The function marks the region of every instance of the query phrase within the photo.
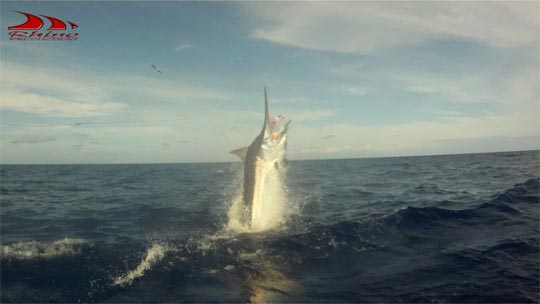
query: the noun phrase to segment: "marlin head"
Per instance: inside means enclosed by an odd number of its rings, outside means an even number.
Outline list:
[[[254,140],[251,145],[231,151],[231,153],[237,155],[245,162],[249,153],[250,159],[255,159],[255,155],[262,158],[267,155],[280,151],[282,151],[283,156],[278,156],[278,158],[283,157],[286,146],[286,138],[288,127],[291,121],[284,122],[285,117],[281,115],[278,115],[272,118],[269,113],[267,93],[266,92],[266,88],[264,88],[265,106],[264,122],[260,133]]]
[[[285,144],[286,140],[286,135],[289,125],[291,121],[290,120],[283,124],[285,117],[281,115],[278,115],[272,118],[269,113],[268,104],[268,100],[267,95],[266,88],[264,88],[265,102],[265,118],[261,134],[263,140],[262,144],[268,146]]]

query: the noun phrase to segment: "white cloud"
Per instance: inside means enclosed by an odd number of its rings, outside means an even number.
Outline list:
[[[334,116],[336,111],[332,109],[291,109],[286,111],[285,117],[292,119],[296,122],[315,121]]]
[[[2,87],[4,91],[0,105],[0,109],[11,110],[54,117],[87,117],[108,115],[112,112],[123,109],[125,105],[121,103],[111,102],[79,102],[77,99],[69,100],[53,97],[45,96],[33,93],[28,93],[14,89],[5,91],[6,87]]]
[[[344,87],[343,90],[346,93],[350,95],[358,96],[362,96],[367,94],[368,91],[367,88],[363,87]]]
[[[538,83],[539,77],[534,63],[530,66],[522,67],[517,71],[509,71],[505,74],[501,75],[490,70],[479,70],[474,73],[469,73],[461,75],[450,75],[442,73],[419,71],[413,74],[404,72],[391,74],[387,75],[387,79],[394,81],[396,86],[407,91],[420,94],[427,94],[446,98],[450,101],[457,102],[475,103],[502,104],[512,105],[516,107],[520,107],[537,102]]]
[[[336,75],[341,76],[345,76],[358,75],[365,68],[367,63],[364,61],[357,61],[353,62],[340,63],[332,62],[331,64],[327,64],[324,68],[325,72]]]
[[[17,111],[53,117],[80,117],[101,116],[110,114],[126,107],[123,103],[112,101],[106,89],[100,87],[98,83],[91,82],[86,79],[81,79],[81,74],[69,73],[61,69],[46,69],[35,66],[30,67],[4,62],[2,66],[3,73],[9,77],[3,76],[0,85],[2,92],[0,109]]]
[[[194,45],[187,43],[183,43],[185,44],[180,44],[175,47],[174,46],[174,51],[177,52],[179,52],[187,49],[190,48],[194,47]]]
[[[535,45],[537,40],[538,6],[535,2],[363,2],[296,2],[294,3],[251,3],[245,4],[250,15],[264,22],[265,26],[260,26],[251,33],[252,37],[291,46],[328,51],[370,53],[385,48],[401,45],[409,45],[430,39],[444,37],[454,37],[472,40],[497,47],[512,47],[524,45]]]
[[[400,81],[403,83],[405,90],[416,93],[437,95],[447,97],[450,101],[459,102],[502,102],[501,97],[500,88],[488,85],[485,79],[470,75],[453,78],[440,74],[430,74],[426,75],[415,75],[407,77],[403,77]]]
[[[2,73],[10,77],[2,77],[0,87],[2,91],[0,109],[32,113],[50,117],[88,117],[109,115],[128,108],[128,103],[150,105],[159,102],[172,104],[176,103],[200,101],[218,101],[232,98],[238,94],[221,90],[179,82],[173,80],[123,74],[111,74],[98,76],[94,73],[77,69],[69,69],[53,67],[35,66],[30,67],[23,65],[7,62],[2,62]]]
[[[54,141],[56,140],[55,138],[48,136],[44,136],[26,135],[28,136],[24,136],[15,139],[10,142],[12,144],[37,144]]]
[[[296,97],[280,98],[276,98],[272,97],[268,99],[271,104],[288,104],[286,105],[295,104],[304,104],[309,101],[304,97]]]
[[[178,103],[182,102],[205,101],[219,101],[232,98],[239,95],[236,93],[177,81],[168,79],[153,78],[141,76],[125,75],[118,77],[122,80],[114,79],[107,79],[107,87],[114,91],[122,92],[130,98],[140,100],[146,103],[159,102]]]
[[[260,130],[263,115],[259,112],[227,110],[221,109],[203,114],[205,124],[201,124],[201,117],[188,117],[160,124],[93,124],[77,126],[71,125],[36,124],[24,125],[8,130],[3,130],[1,147],[3,160],[18,163],[49,162],[150,162],[161,161],[166,162],[224,160],[236,160],[227,154],[229,150],[248,145]],[[333,115],[333,111],[302,109],[283,111],[293,121],[289,139],[289,155],[291,159],[407,155],[440,153],[479,152],[498,150],[524,149],[538,146],[540,124],[537,119],[537,112],[527,112],[469,117],[463,117],[452,113],[443,121],[378,125],[332,124],[304,124],[309,121],[315,121]],[[39,142],[40,151],[11,143],[21,139],[52,138],[56,141]],[[170,113],[149,113],[148,119],[167,119]],[[87,136],[83,138],[72,136],[73,132],[84,132]],[[528,145],[514,140],[529,136]],[[167,149],[162,149],[162,142],[170,143]],[[186,146],[183,141],[198,144]],[[91,142],[99,142],[99,145],[90,145]],[[239,126],[233,130],[229,128],[234,125]],[[322,139],[331,134],[331,139]]]
[[[343,156],[348,157],[404,155],[423,155],[435,153],[457,153],[505,150],[505,141],[515,143],[509,149],[518,149],[539,148],[540,128],[538,112],[518,112],[510,114],[505,114],[468,117],[453,116],[443,121],[437,122],[421,122],[376,126],[366,126],[350,124],[337,124],[325,126],[305,126],[299,125],[292,129],[289,139],[289,150],[291,158],[317,158],[330,156],[335,157]],[[322,134],[336,134],[332,141],[322,140]],[[494,140],[501,139],[499,143]],[[470,149],[474,145],[476,149]]]

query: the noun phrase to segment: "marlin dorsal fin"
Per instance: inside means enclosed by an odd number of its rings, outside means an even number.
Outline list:
[[[238,156],[241,160],[245,160],[245,158],[247,153],[248,147],[245,147],[237,149],[231,151],[230,153]]]
[[[265,109],[265,117],[262,130],[261,132],[264,133],[267,129],[269,124],[271,120],[268,107],[268,101],[267,96],[266,87],[264,87]]]

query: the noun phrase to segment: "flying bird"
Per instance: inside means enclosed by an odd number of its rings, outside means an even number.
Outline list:
[[[162,74],[161,70],[156,66],[153,64],[151,64],[152,68],[154,69],[161,74]]]

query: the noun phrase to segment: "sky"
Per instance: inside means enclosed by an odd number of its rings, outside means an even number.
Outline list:
[[[540,149],[539,60],[539,2],[197,2],[40,2],[2,1],[1,5],[0,74],[0,162],[4,164],[28,163],[148,163],[236,161],[228,151],[249,145],[262,126],[264,106],[263,87],[267,87],[271,114],[284,114],[292,120],[288,138],[288,159],[316,159],[423,155]],[[51,16],[78,24],[79,39],[75,41],[9,41],[7,27],[25,22],[25,17],[15,11]],[[152,68],[152,63],[160,68],[161,74]]]

